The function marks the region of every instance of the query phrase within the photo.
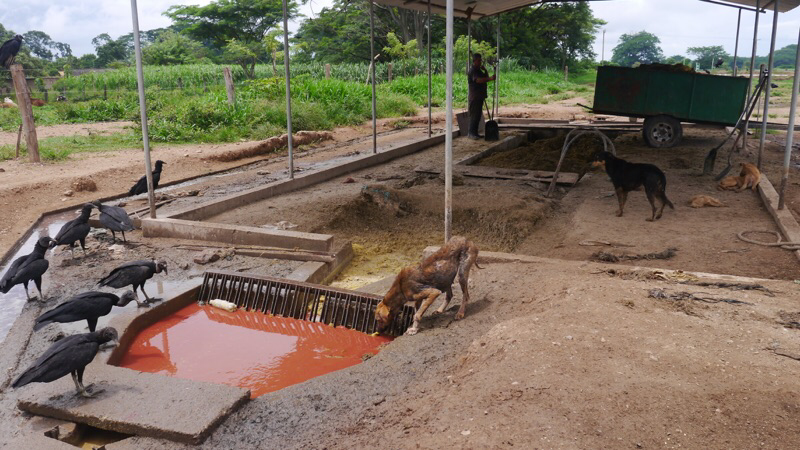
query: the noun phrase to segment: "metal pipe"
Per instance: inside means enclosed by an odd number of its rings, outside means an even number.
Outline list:
[[[468,43],[468,52],[467,56],[466,69],[465,71],[468,75],[472,62],[471,39],[471,19],[468,15],[467,19]]]
[[[738,50],[740,30],[742,9],[740,8],[738,11],[737,28],[736,35],[735,48],[733,62],[733,76],[736,77],[737,75],[737,66]]]
[[[500,62],[500,14],[498,14],[497,19],[497,28],[496,57],[497,65],[494,72],[496,77],[494,83],[495,93],[493,101],[494,105],[493,113],[492,118],[496,117],[499,111],[499,84]]]
[[[372,130],[373,154],[377,153],[377,134],[376,111],[376,93],[375,64],[376,66],[374,47],[374,23],[373,0],[369,0],[370,32],[370,64],[371,70],[372,106]]]
[[[450,240],[452,228],[452,194],[453,148],[453,66],[453,12],[454,0],[446,0],[446,125],[445,150],[445,243]]]
[[[287,123],[287,140],[289,159],[289,178],[294,179],[293,143],[292,126],[291,92],[290,81],[290,62],[288,38],[288,25],[287,0],[283,0],[283,11],[284,45],[284,59],[285,71],[286,101]]]
[[[768,65],[768,75],[766,84],[764,106],[760,139],[759,144],[759,148],[757,162],[757,166],[760,171],[762,168],[762,162],[763,150],[765,143],[769,108],[769,104],[774,65],[774,56],[776,41],[780,0],[775,0],[774,5],[772,32]]]
[[[798,90],[800,90],[800,65],[796,64],[794,74],[789,120],[784,157],[783,173],[780,186],[778,209],[781,210],[785,208],[785,195],[788,184],[789,171],[790,167],[793,139],[796,114],[796,109],[798,98]],[[800,32],[798,38],[798,45],[796,55],[796,61],[800,61]]]
[[[427,24],[428,28],[427,37],[428,77],[428,137],[432,137],[432,62],[431,43],[432,39],[431,34],[432,34],[431,27],[431,0],[428,0],[427,9],[428,16],[427,17]]]
[[[145,170],[147,183],[148,199],[150,210],[150,218],[156,218],[156,213],[151,164],[149,141],[148,123],[144,82],[138,16],[138,9],[136,0],[131,0],[132,18],[135,51],[138,89],[142,132],[145,161]]]
[[[752,49],[749,72],[749,76],[747,94],[747,100],[746,104],[751,104],[753,92],[752,86],[754,71],[754,67],[757,49],[757,43],[759,19],[759,14],[758,10],[761,0],[756,0],[756,10],[754,23],[753,42]],[[749,128],[750,117],[749,116],[745,118],[744,128],[739,132],[743,132],[742,141],[742,148],[747,149],[747,135]]]

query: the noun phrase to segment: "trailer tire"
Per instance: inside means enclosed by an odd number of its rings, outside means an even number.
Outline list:
[[[658,148],[667,148],[676,146],[680,141],[682,137],[682,128],[680,122],[672,116],[666,115],[659,115],[657,116],[647,117],[644,122],[643,129],[643,137],[646,144],[651,147]]]

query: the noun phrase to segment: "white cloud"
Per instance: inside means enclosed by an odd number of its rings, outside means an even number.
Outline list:
[[[728,53],[733,54],[736,41],[736,33],[738,9],[694,0],[616,0],[604,2],[593,2],[592,8],[596,16],[606,21],[605,50],[606,59],[610,59],[612,50],[622,34],[633,33],[644,30],[654,34],[660,38],[663,51],[666,56],[678,54],[685,55],[687,47],[722,45]],[[797,44],[797,34],[800,23],[800,8],[779,15],[778,31],[776,49],[791,44]],[[743,10],[742,15],[738,55],[750,56],[752,49],[753,25],[755,13]],[[765,55],[769,50],[773,13],[760,14],[758,40],[758,55]],[[599,58],[602,50],[602,33],[598,33],[594,48]]]

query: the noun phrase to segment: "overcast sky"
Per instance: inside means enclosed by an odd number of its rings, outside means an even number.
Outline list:
[[[606,59],[610,59],[611,51],[622,34],[646,30],[658,36],[665,55],[686,54],[686,49],[691,46],[723,45],[730,54],[734,51],[737,16],[737,9],[705,3],[695,0],[615,0],[591,2],[596,16],[606,21],[605,48]],[[127,33],[132,29],[130,2],[126,0],[28,0],[16,3],[13,8],[0,8],[0,21],[5,27],[21,33],[31,30],[40,30],[50,35],[52,39],[70,44],[76,56],[94,51],[91,41],[97,34],[108,33],[114,38]],[[168,26],[171,22],[161,14],[172,4],[207,4],[211,0],[138,0],[140,28],[144,30]],[[777,48],[797,42],[798,28],[800,24],[800,8],[779,16]],[[743,11],[739,55],[749,55],[751,51],[754,13]],[[772,16],[771,12],[761,15],[759,30],[759,54],[765,55],[769,48]],[[307,16],[312,16],[322,8],[331,4],[331,0],[312,0],[300,9]],[[602,34],[598,34],[595,50],[600,58],[602,50]],[[290,30],[296,29],[296,25],[290,25]]]

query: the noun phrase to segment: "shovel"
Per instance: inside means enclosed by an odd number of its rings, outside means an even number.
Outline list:
[[[724,140],[709,152],[704,161],[703,175],[710,174],[713,170],[718,150],[728,141],[736,130],[739,129],[744,119],[749,121],[749,119],[755,107],[757,100],[761,93],[766,82],[767,77],[762,77],[758,84],[755,92],[753,96],[750,100],[751,103],[745,107],[735,125],[733,129]],[[731,169],[731,156],[729,153],[728,166],[718,175],[717,179],[720,179],[726,175]]]

